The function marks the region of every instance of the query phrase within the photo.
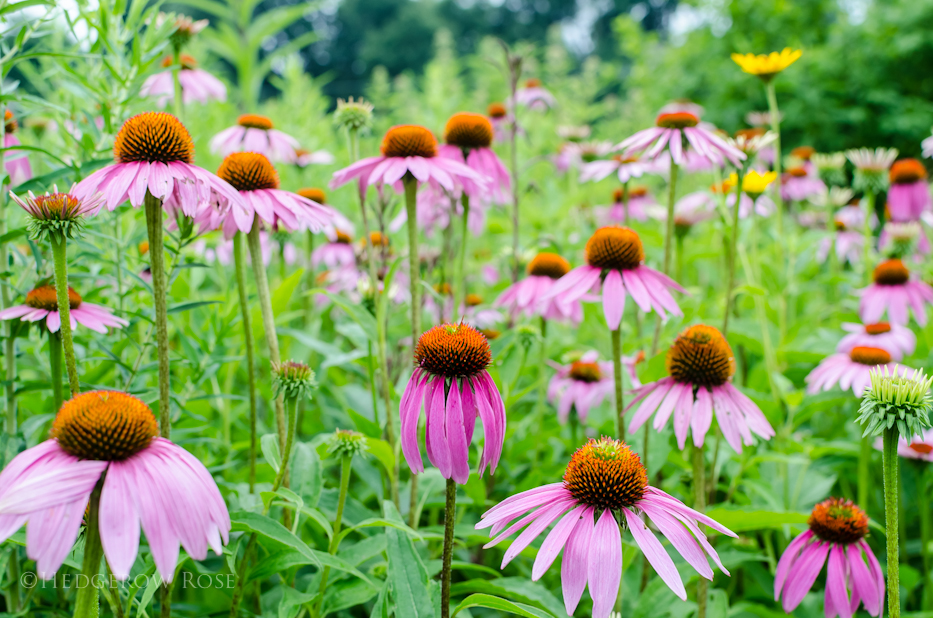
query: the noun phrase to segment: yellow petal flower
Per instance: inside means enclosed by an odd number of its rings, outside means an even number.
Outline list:
[[[740,67],[745,72],[757,76],[764,81],[769,81],[776,75],[792,64],[801,57],[803,51],[786,48],[779,53],[775,51],[767,55],[741,54],[734,53],[730,56]]]
[[[772,171],[761,174],[755,170],[751,170],[744,176],[742,189],[747,194],[756,196],[764,193],[768,186],[777,179],[777,174]]]

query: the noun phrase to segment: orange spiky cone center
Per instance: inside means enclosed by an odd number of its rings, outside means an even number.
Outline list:
[[[253,114],[244,114],[239,117],[237,121],[237,125],[247,128],[254,128],[268,131],[269,130],[273,129],[274,125],[270,118],[261,115]]]
[[[607,226],[596,230],[586,244],[585,249],[586,260],[589,265],[600,268],[620,270],[628,270],[636,268],[643,262],[644,258],[643,246],[637,233],[628,228],[619,226]]]
[[[731,348],[717,328],[699,324],[687,328],[679,335],[667,353],[666,366],[669,373],[675,380],[700,386],[713,387],[725,384],[735,373],[735,363]]]
[[[817,504],[814,508],[808,520],[809,529],[820,539],[828,542],[846,545],[857,542],[865,537],[868,531],[868,518],[864,511],[850,500],[839,498],[830,498]]]
[[[648,485],[647,473],[638,455],[623,442],[604,437],[599,440],[591,439],[573,454],[563,477],[564,486],[578,503],[585,504],[603,510],[607,509],[616,510],[633,506],[643,498]]]
[[[389,129],[384,136],[381,147],[382,154],[387,157],[410,157],[415,156],[429,158],[436,156],[438,147],[437,141],[433,134],[425,127],[418,125],[398,125]]]
[[[900,259],[890,259],[878,265],[875,269],[873,275],[874,282],[879,285],[901,285],[907,282],[910,277],[910,272]]]
[[[656,126],[664,128],[680,129],[694,127],[699,123],[698,117],[691,113],[682,111],[660,114],[656,120]]]
[[[45,285],[35,288],[26,294],[25,304],[33,308],[54,311],[58,311],[57,293],[54,285]],[[69,286],[68,290],[69,306],[70,309],[77,309],[81,304],[82,300],[79,294]]]
[[[64,403],[58,413],[52,426],[51,435],[66,452],[81,459],[108,461],[119,461],[124,460],[146,448],[158,433],[156,420],[150,408],[140,400],[128,394],[116,391],[93,391],[80,394]]]
[[[933,445],[921,442],[914,442],[909,445],[910,449],[920,454],[927,455],[933,452]]]
[[[491,103],[487,109],[487,115],[492,118],[504,118],[507,114],[507,108],[501,103]]]
[[[892,361],[891,354],[885,350],[880,348],[867,346],[856,346],[850,352],[850,359],[857,363],[870,366],[885,365]]]
[[[568,273],[571,269],[569,262],[561,256],[555,253],[547,252],[540,252],[532,259],[527,268],[528,274],[534,276],[546,276],[554,279],[558,279]]]
[[[494,132],[492,125],[486,116],[479,114],[467,112],[460,112],[450,117],[445,128],[445,143],[465,149],[480,148],[488,148],[492,143]]]
[[[911,184],[923,180],[927,177],[927,171],[923,164],[917,159],[909,158],[896,161],[891,167],[889,173],[889,179],[892,184]]]
[[[431,374],[450,378],[462,376],[472,376],[484,370],[491,363],[492,355],[487,339],[481,332],[467,324],[447,324],[437,325],[424,333],[419,339],[414,354],[416,365]]]
[[[298,190],[297,193],[301,196],[321,204],[326,204],[326,193],[323,189],[315,187],[303,188]]]
[[[159,162],[166,163],[175,162],[194,163],[194,144],[186,128],[175,116],[164,112],[146,112],[132,117],[126,121],[116,136],[114,143],[114,158],[117,163],[144,162]]]
[[[229,155],[224,159],[217,171],[217,176],[226,181],[239,191],[252,191],[268,189],[277,189],[279,185],[278,173],[267,157],[261,154],[252,152],[236,152]]]
[[[592,383],[602,380],[602,372],[598,363],[590,362],[576,361],[571,364],[569,375],[572,379],[583,382]]]
[[[880,323],[869,324],[865,325],[865,333],[872,335],[878,335],[890,332],[891,331],[891,327],[890,323],[886,322],[878,322]]]

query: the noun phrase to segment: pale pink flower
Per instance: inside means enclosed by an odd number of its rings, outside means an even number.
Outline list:
[[[781,190],[782,199],[786,201],[804,201],[822,194],[827,191],[826,185],[820,178],[814,166],[808,162],[798,165],[787,170],[782,179]]]
[[[699,119],[686,111],[658,115],[655,127],[638,132],[617,145],[616,150],[622,150],[625,155],[644,152],[644,158],[654,159],[667,150],[675,164],[684,165],[687,161],[685,154],[685,141],[695,150],[697,154],[715,164],[719,164],[726,158],[738,167],[746,155],[725,141],[707,128],[699,126]]]
[[[645,186],[636,186],[629,189],[621,188],[613,192],[613,204],[606,206],[598,206],[593,209],[599,220],[606,225],[624,224],[626,220],[626,205],[624,201],[624,191],[628,190],[628,196],[627,213],[629,218],[642,222],[647,220],[651,217],[655,218],[660,207]]]
[[[195,101],[206,105],[210,100],[226,101],[227,91],[225,86],[220,80],[210,73],[197,67],[195,59],[187,55],[180,55],[181,67],[177,74],[182,94],[182,101],[186,105]],[[167,70],[148,77],[141,87],[140,95],[156,98],[158,106],[163,106],[169,101],[174,100],[174,79],[172,70]],[[170,56],[163,59],[162,67],[171,67],[174,59]]]
[[[547,297],[550,291],[560,278],[570,272],[570,264],[558,254],[546,252],[537,254],[527,267],[528,275],[523,279],[513,284],[504,290],[494,303],[495,306],[504,307],[514,319],[523,315],[527,317],[540,316],[547,320],[568,321],[578,325],[582,320],[583,316],[582,304],[577,300],[566,304],[557,298]]]
[[[594,161],[585,163],[581,166],[579,182],[600,181],[615,172],[620,182],[624,184],[649,172],[649,165],[643,162],[637,157],[626,157],[622,155],[614,155],[611,159]]]
[[[348,266],[356,264],[356,255],[353,247],[351,238],[346,234],[337,229],[335,240],[330,240],[326,243],[314,249],[311,255],[311,263],[316,269],[322,265],[329,269],[333,269],[343,266]]]
[[[893,361],[892,352],[879,347],[855,346],[850,349],[848,353],[837,353],[827,357],[812,371],[805,378],[808,393],[813,394],[833,389],[837,384],[841,390],[852,390],[855,397],[861,398],[865,390],[870,385],[870,372],[877,367],[883,367],[895,373],[899,370],[901,375],[905,375],[910,369],[903,366],[898,367]]]
[[[893,222],[919,221],[924,212],[933,208],[933,201],[931,201],[930,190],[926,180],[927,174],[925,167],[919,160],[909,158],[896,161],[891,167],[889,173],[890,186],[887,195],[887,207]]]
[[[861,295],[859,314],[862,321],[866,323],[874,323],[880,321],[883,315],[887,312],[889,322],[906,325],[911,311],[918,325],[923,326],[927,323],[927,305],[933,304],[933,288],[919,279],[912,279],[909,271],[900,259],[890,259],[878,265],[873,272],[873,283],[860,291]]]
[[[537,553],[531,572],[532,581],[540,579],[563,549],[561,576],[564,604],[568,615],[572,617],[587,586],[593,601],[592,618],[609,618],[620,589],[623,549],[621,533],[623,526],[629,531],[648,562],[664,582],[680,599],[687,600],[686,589],[676,566],[650,526],[650,522],[701,577],[712,581],[714,573],[707,560],[712,559],[722,572],[729,574],[698,524],[702,524],[733,538],[735,534],[709,517],[688,507],[674,497],[649,485],[647,475],[638,455],[623,443],[609,438],[589,441],[574,453],[561,482],[545,485],[514,495],[484,513],[476,529],[491,528],[492,540],[484,547],[491,548],[524,529],[505,551],[501,567],[505,567],[550,526],[554,524]]]
[[[549,362],[556,371],[548,386],[548,400],[557,407],[558,421],[563,425],[567,422],[571,410],[575,411],[580,422],[585,422],[590,409],[599,406],[606,397],[614,392],[613,367],[612,362],[598,362],[598,353],[591,351],[584,354],[577,360],[568,365],[560,365]]]
[[[239,117],[236,125],[220,132],[212,138],[209,145],[211,152],[225,157],[230,154],[241,151],[256,152],[264,155],[271,161],[275,162],[296,163],[298,158],[299,143],[295,138],[275,129],[270,118],[254,114],[246,114]]]
[[[58,308],[56,289],[54,285],[41,285],[27,293],[24,304],[12,306],[0,311],[0,320],[20,319],[25,322],[37,322],[44,319],[49,332],[58,332],[61,326],[61,320]],[[72,330],[79,324],[104,335],[108,332],[108,328],[121,328],[128,325],[127,321],[114,315],[105,307],[84,301],[70,286],[68,289],[70,321]]]
[[[905,326],[894,323],[880,322],[868,324],[843,323],[842,327],[848,334],[843,337],[836,348],[836,352],[847,354],[856,347],[865,347],[880,348],[888,352],[894,361],[900,361],[903,357],[913,354],[916,347],[916,337],[912,330]]]
[[[526,107],[533,110],[544,111],[555,106],[557,102],[554,96],[546,89],[541,85],[541,81],[534,78],[527,79],[523,87],[517,89],[515,96],[515,102],[519,105]]]
[[[834,238],[825,238],[821,240],[817,253],[818,262],[824,262],[828,256],[831,247],[834,241],[837,259],[843,263],[847,262],[854,264],[860,261],[864,244],[864,233],[861,229],[864,227],[865,213],[859,206],[845,206],[836,211],[834,218],[835,225]]]
[[[464,164],[485,180],[479,182],[463,179],[462,190],[472,198],[503,204],[509,200],[509,191],[511,184],[510,174],[491,147],[494,137],[494,128],[487,116],[466,112],[459,112],[450,117],[445,128],[445,144],[439,147],[438,155]]]
[[[903,436],[899,438],[897,452],[900,457],[928,462],[933,462],[933,429],[925,429],[920,437],[914,436],[909,443]],[[879,437],[874,444],[874,448],[878,450],[882,450],[883,440]]]
[[[296,157],[295,164],[299,167],[306,167],[310,165],[329,165],[335,162],[335,158],[333,154],[326,150],[322,150],[310,151],[299,147],[296,151]]]
[[[4,154],[4,166],[7,173],[10,177],[10,185],[14,187],[28,180],[33,177],[31,165],[26,151],[8,150]],[[5,130],[3,144],[4,148],[11,148],[22,144],[19,139],[14,133],[18,130],[18,125],[10,109],[5,109]]]

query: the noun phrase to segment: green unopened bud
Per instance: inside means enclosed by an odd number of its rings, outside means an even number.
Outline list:
[[[852,187],[857,191],[876,194],[887,190],[889,185],[887,169],[862,169],[856,168],[853,179]]]
[[[287,399],[297,399],[310,396],[310,392],[316,385],[314,372],[305,364],[297,361],[287,361],[272,365],[273,381],[273,390],[276,396],[282,395]]]
[[[348,100],[338,99],[336,109],[334,113],[334,121],[336,125],[353,130],[359,130],[371,126],[374,106],[361,98],[356,100],[351,97]]]
[[[363,434],[350,430],[343,430],[337,429],[329,441],[327,448],[327,452],[337,457],[351,457],[362,453],[367,449],[366,438]]]
[[[541,333],[539,329],[533,326],[527,325],[523,325],[516,328],[516,332],[519,344],[524,348],[526,352],[541,338]]]
[[[897,426],[898,435],[909,441],[914,436],[921,436],[923,428],[930,426],[929,413],[933,405],[933,396],[930,392],[933,377],[926,377],[922,371],[915,370],[909,377],[904,369],[899,373],[896,365],[891,375],[886,367],[872,370],[870,374],[870,386],[864,393],[857,420],[864,428],[863,436],[878,435],[883,431]]]

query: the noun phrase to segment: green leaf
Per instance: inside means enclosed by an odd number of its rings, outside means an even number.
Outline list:
[[[305,443],[299,442],[294,445],[291,460],[290,474],[292,489],[301,496],[308,507],[316,507],[320,498],[323,485],[322,468],[320,457],[315,449]]]
[[[502,611],[527,618],[555,618],[553,614],[531,606],[513,602],[495,596],[484,594],[473,594],[462,601],[455,609],[451,616],[456,616],[461,610],[473,607],[480,607]]]
[[[364,581],[356,580],[345,580],[328,586],[325,595],[322,616],[367,603],[371,599],[378,594],[380,588]]]
[[[349,408],[347,412],[356,427],[356,429],[365,435],[369,438],[378,438],[383,433],[379,424],[363,416],[354,410]]]
[[[413,539],[419,541],[424,538],[416,531],[400,521],[396,521],[380,518],[369,518],[355,525],[342,530],[338,536],[338,545],[347,535],[356,530],[364,528],[379,527],[393,528],[405,532]]]
[[[394,477],[395,473],[395,464],[396,458],[391,446],[384,440],[373,438],[366,438],[367,451],[370,453],[380,462],[387,472],[390,477]]]
[[[261,450],[264,458],[269,465],[278,473],[281,463],[281,455],[279,449],[278,438],[277,434],[266,434],[261,437],[260,442]]]
[[[221,304],[220,301],[194,301],[192,302],[180,303],[167,308],[167,314],[179,313],[191,310],[203,306]]]
[[[282,282],[272,295],[271,303],[273,314],[279,314],[285,312],[287,309],[294,291],[301,282],[304,275],[304,269],[298,269]]]
[[[777,511],[759,510],[754,507],[736,508],[716,507],[707,511],[707,515],[733,532],[739,532],[775,528],[779,528],[789,524],[805,524],[809,517],[808,513],[789,511]]]
[[[320,289],[316,289],[309,292],[312,294],[323,294],[336,305],[342,309],[358,324],[362,327],[368,339],[375,341],[378,339],[377,334],[375,317],[362,305],[352,303],[346,298]]]
[[[408,618],[435,618],[436,616],[428,585],[428,574],[408,535],[394,528],[386,528],[386,550],[388,558],[387,579],[392,587],[396,615]],[[398,511],[391,501],[384,501],[385,519],[402,521]]]

